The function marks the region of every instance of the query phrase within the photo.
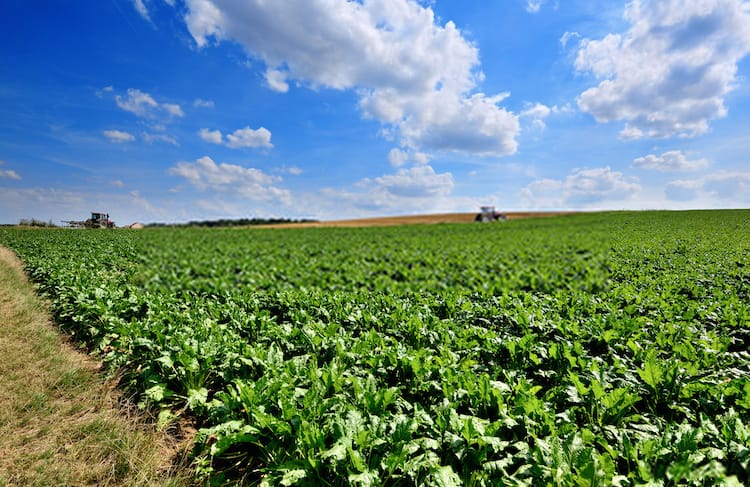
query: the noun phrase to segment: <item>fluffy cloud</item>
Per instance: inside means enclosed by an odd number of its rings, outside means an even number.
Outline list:
[[[368,0],[361,2],[338,0],[293,0],[281,2],[225,0],[187,0],[186,24],[197,45],[204,46],[212,41],[231,40],[239,42],[254,57],[266,63],[265,79],[270,88],[282,92],[289,90],[289,79],[309,86],[356,90],[360,97],[360,107],[365,115],[397,129],[403,146],[491,155],[513,154],[517,148],[515,139],[520,129],[516,115],[498,105],[507,95],[489,95],[475,91],[483,76],[479,68],[478,49],[464,38],[452,21],[439,26],[431,8],[410,0]]]
[[[226,136],[228,146],[232,148],[255,147],[264,147],[269,148],[273,147],[271,140],[271,132],[262,126],[258,129],[252,129],[249,127],[244,127],[246,128],[236,130],[235,132]]]
[[[422,152],[414,152],[411,156],[414,163],[417,164],[426,164],[428,163],[430,159],[430,155],[426,153]]]
[[[388,160],[391,165],[395,167],[399,167],[405,165],[409,158],[409,153],[398,148],[394,148],[390,150],[388,156]]]
[[[395,174],[381,176],[374,179],[374,186],[392,195],[404,197],[413,197],[420,198],[442,196],[449,194],[452,190],[454,186],[453,176],[449,173],[437,174],[431,166],[425,165],[400,170]]]
[[[583,169],[575,171],[567,177],[563,186],[568,201],[578,201],[582,202],[597,201],[608,199],[621,199],[629,197],[636,191],[640,189],[640,185],[632,179],[626,178],[621,172],[613,171],[608,167],[603,168]]]
[[[7,170],[0,169],[0,179],[5,178],[13,180],[21,180],[21,178],[19,174],[14,170],[6,169]]]
[[[149,20],[150,20],[150,18],[148,10],[144,2],[144,0],[133,0],[133,3],[136,10],[144,19]]]
[[[75,207],[79,207],[86,201],[83,194],[55,188],[33,188],[11,189],[6,188],[0,192],[0,210],[16,209],[21,210],[20,215],[28,215],[33,217],[36,215],[48,215],[52,209],[55,213],[61,210],[65,211]],[[81,215],[86,213],[79,212]]]
[[[211,130],[204,128],[199,131],[199,136],[205,141],[217,144],[224,144],[231,148],[258,147],[272,148],[271,137],[272,135],[270,131],[264,127],[253,129],[246,127],[237,130],[231,134],[226,134],[226,142],[220,130]]]
[[[705,159],[688,160],[684,153],[678,150],[664,152],[661,156],[651,154],[634,159],[633,163],[633,167],[648,169],[652,169],[664,172],[669,171],[687,171],[703,169],[709,165],[709,161]]]
[[[400,169],[395,173],[373,178],[364,179],[355,184],[357,191],[329,189],[324,189],[322,193],[328,203],[351,208],[348,214],[360,214],[370,212],[376,214],[398,214],[443,211],[459,211],[476,207],[478,202],[451,196],[455,183],[451,173],[438,173],[428,164],[405,169]]]
[[[528,105],[521,113],[521,116],[528,117],[536,119],[544,119],[551,113],[551,109],[545,105],[538,103]]]
[[[133,5],[137,12],[146,20],[150,22],[151,21],[148,4],[149,4],[151,0],[132,0]],[[175,0],[162,0],[167,4],[173,7],[175,6]]]
[[[113,220],[121,227],[135,221],[155,221],[171,218],[174,222],[174,217],[182,208],[161,207],[152,204],[136,190],[127,192],[119,191],[112,188],[120,188],[122,183],[114,179],[111,186],[107,185],[81,192],[49,187],[35,187],[16,189],[7,188],[0,192],[0,221],[10,222],[19,218],[34,218],[53,221],[58,224],[63,220],[79,220],[87,218],[91,209],[100,209],[109,211]]]
[[[203,127],[199,132],[199,137],[205,141],[210,142],[216,144],[221,144],[223,139],[222,133],[218,130],[214,130],[212,131]]]
[[[546,127],[544,120],[549,116],[552,111],[553,110],[541,103],[537,103],[533,104],[528,104],[525,109],[521,112],[520,117],[530,120],[532,127],[542,130]]]
[[[143,117],[152,109],[157,108],[159,104],[148,94],[136,89],[128,89],[127,92],[128,96],[124,99],[120,94],[115,97],[117,105],[122,109]]]
[[[115,99],[117,106],[140,117],[147,118],[154,118],[159,115],[165,113],[171,117],[182,117],[184,113],[179,105],[166,103],[159,103],[149,94],[136,89],[127,89],[127,96],[116,95]]]
[[[423,152],[405,150],[397,148],[394,148],[389,151],[387,158],[391,166],[396,167],[401,167],[410,162],[416,165],[425,165],[429,163],[430,155]]]
[[[269,88],[275,91],[282,93],[286,93],[289,89],[289,85],[286,81],[286,74],[282,71],[274,69],[268,69],[265,74],[266,81]]]
[[[750,201],[750,172],[728,171],[720,171],[701,178],[676,180],[668,183],[665,189],[666,198],[673,201],[710,200],[721,202],[721,206],[745,207]]]
[[[438,91],[424,94],[417,97],[409,97],[396,90],[374,90],[365,95],[359,102],[366,116],[394,125],[398,128],[403,145],[413,148],[425,147],[431,150],[470,153],[485,156],[510,155],[517,151],[516,137],[520,131],[518,117],[497,105],[509,95],[503,94],[492,97],[479,93],[466,97]]]
[[[526,103],[519,116],[522,121],[524,121],[524,126],[535,130],[542,131],[546,128],[546,124],[545,120],[552,114],[566,114],[574,111],[570,104],[566,104],[562,106],[554,105],[550,107],[538,102],[534,103]]]
[[[636,179],[624,176],[621,172],[613,171],[608,167],[576,169],[563,180],[549,179],[542,179],[534,181],[522,189],[520,195],[523,202],[527,207],[564,208],[570,208],[594,205],[604,201],[619,201],[628,199],[635,195],[641,188]]]
[[[291,195],[288,190],[274,186],[281,181],[280,177],[269,175],[258,169],[223,163],[217,164],[209,157],[205,156],[193,162],[182,161],[167,171],[171,175],[182,177],[199,190],[215,192],[221,194],[233,194],[252,201],[269,201],[289,204],[291,200]]]
[[[539,179],[530,183],[520,191],[522,199],[531,201],[545,197],[549,198],[551,194],[555,198],[555,202],[544,206],[562,206],[562,202],[557,202],[562,196],[558,194],[563,187],[563,181],[552,179]]]
[[[527,0],[526,5],[526,11],[530,13],[538,13],[543,3],[543,0]]]
[[[580,42],[575,64],[578,71],[588,71],[602,80],[599,85],[584,91],[577,100],[581,110],[591,113],[598,122],[626,121],[621,136],[626,139],[649,137],[694,136],[708,131],[710,120],[726,116],[724,98],[736,85],[737,62],[750,52],[750,13],[742,0],[710,0],[700,1],[680,0],[646,1],[634,0],[626,7],[625,18],[630,24],[629,30],[622,34],[610,34],[599,40],[584,39]]]
[[[687,201],[694,200],[699,197],[699,191],[702,185],[702,182],[698,180],[677,180],[668,183],[665,188],[665,194],[667,198],[672,201]]]
[[[163,103],[165,104],[161,104],[161,108],[165,111],[170,115],[176,117],[180,117],[184,116],[184,113],[179,105],[173,104]]]
[[[104,130],[102,133],[106,138],[113,142],[120,143],[131,142],[135,140],[135,136],[127,132],[116,130]]]

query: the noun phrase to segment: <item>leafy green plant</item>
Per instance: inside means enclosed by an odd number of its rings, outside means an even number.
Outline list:
[[[587,214],[491,226],[454,225],[351,229],[152,229],[138,233],[0,229],[0,241],[20,254],[40,291],[48,297],[59,326],[104,361],[110,372],[165,424],[188,415],[200,429],[194,448],[196,469],[207,483],[261,485],[743,485],[748,482],[750,405],[750,273],[750,211],[707,212],[662,212]]]

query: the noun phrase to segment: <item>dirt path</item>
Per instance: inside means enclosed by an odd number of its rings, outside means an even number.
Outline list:
[[[177,450],[164,436],[152,431],[123,407],[116,390],[101,379],[95,362],[86,355],[75,351],[51,322],[46,308],[23,273],[22,264],[11,251],[0,246],[0,487],[26,485],[107,485],[114,486],[137,485],[187,485],[187,481],[178,479],[178,470],[172,466]]]

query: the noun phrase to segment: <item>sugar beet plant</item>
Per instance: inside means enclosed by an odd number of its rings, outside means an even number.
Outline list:
[[[747,485],[750,479],[750,211],[590,214],[489,225],[448,225],[358,229],[167,229],[138,231],[1,230],[0,242],[18,252],[39,289],[50,298],[57,323],[102,360],[165,426],[180,417],[190,418],[200,428],[194,447],[196,474],[202,483],[257,485],[535,485]]]

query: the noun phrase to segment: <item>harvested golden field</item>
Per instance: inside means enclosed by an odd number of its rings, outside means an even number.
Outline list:
[[[295,223],[268,225],[263,227],[286,228],[313,227],[357,227],[380,226],[390,226],[420,224],[469,223],[473,223],[477,213],[445,213],[441,214],[433,214],[398,216],[324,221],[316,222]],[[574,212],[509,212],[504,214],[510,220],[547,217],[565,215]]]

